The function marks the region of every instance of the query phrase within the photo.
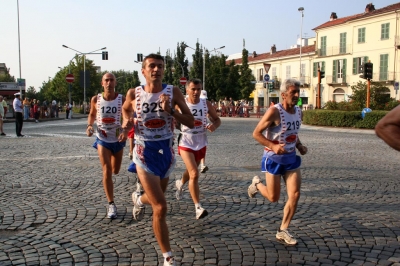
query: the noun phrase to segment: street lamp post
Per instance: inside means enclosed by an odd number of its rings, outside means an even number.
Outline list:
[[[304,13],[303,15],[304,9],[303,7],[299,7],[298,10],[300,13],[301,11],[301,20],[300,37],[300,73],[299,71],[300,75],[300,82],[301,84],[302,74],[302,68],[301,64],[302,54],[302,29],[303,21]]]
[[[105,47],[86,53],[83,53],[79,51],[65,45],[61,45],[65,48],[67,48],[79,53],[79,54],[83,56],[84,64],[84,101],[83,105],[84,109],[84,114],[86,114],[86,80],[86,55],[89,54],[93,53],[100,50],[104,50],[107,48]]]
[[[17,0],[17,7],[18,23],[18,41],[19,57],[19,75],[20,81],[22,77],[21,76],[21,56],[20,39],[20,32],[19,15],[19,1]],[[20,89],[20,96],[21,94],[22,95],[22,90],[22,86],[18,85]],[[22,96],[21,96],[21,98],[22,100]]]
[[[225,48],[225,46],[222,46],[218,48],[214,48],[213,50],[209,51],[203,47],[202,49],[203,59],[203,83],[202,87],[203,85],[203,90],[205,90],[205,54],[208,53],[214,52],[221,49]],[[197,50],[185,44],[184,45],[184,46],[193,50]]]

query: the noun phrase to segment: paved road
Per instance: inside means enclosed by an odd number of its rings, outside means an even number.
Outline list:
[[[297,247],[287,247],[275,241],[275,232],[280,223],[286,195],[282,192],[280,202],[270,203],[258,195],[255,199],[249,199],[246,192],[252,177],[259,173],[259,164],[262,148],[250,137],[258,118],[223,118],[223,124],[217,132],[210,134],[206,161],[211,170],[201,176],[200,183],[203,205],[209,212],[209,216],[202,220],[195,220],[194,206],[186,191],[186,198],[178,202],[174,197],[173,181],[183,172],[183,164],[179,157],[176,171],[172,175],[167,193],[168,205],[168,220],[173,251],[181,265],[400,265],[400,195],[399,190],[400,154],[389,148],[369,130],[328,129],[305,126],[301,132],[301,140],[309,147],[309,154],[303,157],[303,182],[298,211],[291,225],[292,232],[299,240]],[[145,219],[139,222],[133,220],[130,196],[137,178],[125,170],[130,160],[125,156],[121,173],[114,178],[118,219],[112,220],[106,219],[106,202],[101,181],[101,172],[96,152],[91,146],[94,138],[85,137],[86,119],[74,119],[69,121],[53,121],[25,124],[23,132],[28,138],[18,138],[11,134],[0,140],[1,160],[0,177],[0,265],[161,265],[162,257],[151,227],[151,208],[146,209]],[[13,132],[14,124],[5,124],[6,132]]]

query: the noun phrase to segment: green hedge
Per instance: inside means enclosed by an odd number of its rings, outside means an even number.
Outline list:
[[[361,115],[361,111],[344,111],[328,110],[319,109],[315,110],[309,110],[303,111],[303,124],[322,126],[343,127],[363,128],[374,129],[379,120],[389,112],[387,111],[373,111],[366,114],[364,120]]]

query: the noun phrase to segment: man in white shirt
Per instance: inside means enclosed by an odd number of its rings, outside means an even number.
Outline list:
[[[14,94],[15,96],[15,98],[13,102],[13,107],[15,114],[16,133],[17,137],[21,137],[25,136],[21,134],[23,123],[23,107],[22,103],[20,99],[20,94],[19,92]]]

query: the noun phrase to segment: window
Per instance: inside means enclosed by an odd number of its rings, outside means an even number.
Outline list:
[[[382,24],[381,27],[381,40],[389,39],[389,26],[390,24],[388,23],[384,23],[386,24]]]
[[[258,81],[263,81],[263,76],[264,76],[263,72],[264,70],[265,69],[261,68],[257,70],[258,74]]]
[[[336,102],[341,102],[345,100],[345,91],[343,89],[339,88],[338,88],[333,91],[333,100]]]
[[[333,63],[333,73],[332,82],[335,83],[345,83],[346,81],[346,59],[340,59],[338,60],[334,60]]]
[[[365,43],[365,27],[363,28],[359,28],[358,31],[358,43]]]
[[[379,74],[379,80],[382,81],[388,80],[388,54],[383,54],[381,55],[380,56]]]
[[[327,40],[327,36],[323,36],[322,38],[321,36],[321,45],[320,52],[320,56],[326,56],[326,50]]]
[[[368,62],[368,57],[356,57],[358,58],[353,58],[353,72],[352,70],[353,75],[360,74],[358,73],[363,73],[362,68],[363,64],[366,62]]]
[[[277,77],[276,71],[276,67],[272,67],[271,70],[271,75],[273,78],[274,80],[276,76]]]
[[[321,62],[314,62],[313,65],[313,77],[318,77],[318,67],[320,67],[320,71],[325,71],[325,62],[323,61]]]
[[[340,54],[342,54],[346,53],[346,33],[340,33]]]
[[[301,67],[301,77],[305,77],[306,68],[306,64],[305,63],[303,64],[302,62]]]
[[[287,66],[286,67],[286,79],[292,78],[291,77],[291,66],[289,65]]]

